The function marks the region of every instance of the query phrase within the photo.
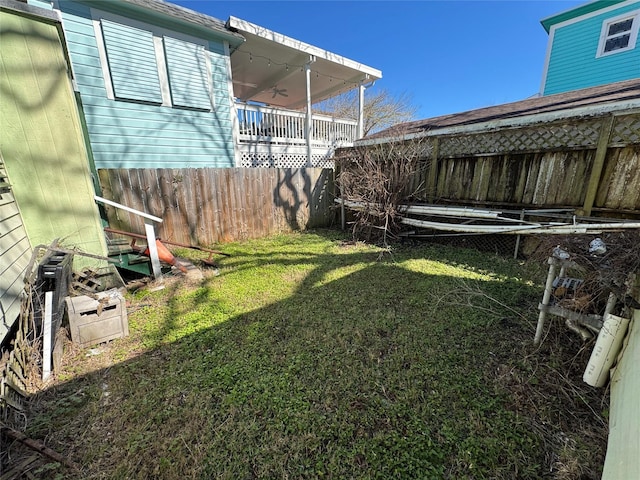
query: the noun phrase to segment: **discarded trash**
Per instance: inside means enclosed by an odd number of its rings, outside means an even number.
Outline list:
[[[600,255],[605,253],[607,249],[605,244],[602,239],[598,237],[591,241],[589,247],[589,253]]]
[[[553,295],[555,298],[559,298],[574,294],[581,287],[585,280],[575,278],[563,277],[556,277],[554,280],[552,285],[553,289]]]
[[[554,248],[552,253],[553,257],[554,257],[560,260],[566,260],[570,258],[570,254],[567,251],[563,250],[559,245]]]

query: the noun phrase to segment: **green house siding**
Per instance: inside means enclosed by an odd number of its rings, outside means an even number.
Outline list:
[[[44,22],[3,9],[0,13],[0,44],[0,91],[2,95],[0,114],[0,150],[10,180],[12,193],[22,215],[26,232],[32,245],[49,244],[57,237],[64,246],[75,247],[82,251],[100,255],[106,254],[106,245],[92,186],[83,134],[63,48],[56,25]],[[95,262],[76,255],[76,267]]]
[[[564,25],[560,24],[551,28],[552,38],[551,52],[548,62],[543,94],[547,95],[596,86],[640,77],[640,41],[634,49],[597,58],[601,30],[603,22],[614,17],[640,9],[640,2],[635,2],[582,20],[576,19],[571,23]]]
[[[174,38],[171,30],[162,25],[168,39],[154,34],[162,42],[169,83],[169,106],[157,97],[139,98],[157,88],[149,83],[140,83],[140,77],[134,79],[125,73],[115,77],[111,71],[114,99],[109,98],[94,27],[94,18],[100,21],[100,25],[117,23],[110,19],[105,22],[86,5],[72,1],[61,0],[58,5],[61,10],[77,87],[81,95],[96,168],[175,168],[230,167],[235,166],[233,130],[227,68],[228,58],[222,41],[208,40],[197,46]],[[146,41],[141,39],[155,28],[150,22],[145,34],[145,18],[135,17],[136,29],[143,32],[132,39],[138,46]],[[119,50],[121,63],[126,64],[135,52]],[[106,54],[111,55],[110,49],[119,38],[105,38]],[[186,78],[197,72],[199,76],[198,80]],[[129,26],[122,26],[129,33],[137,31]],[[193,95],[186,94],[192,88]],[[149,87],[144,93],[142,86]],[[146,52],[150,51],[147,41]]]

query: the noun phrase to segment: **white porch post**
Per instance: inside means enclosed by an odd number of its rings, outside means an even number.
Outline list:
[[[375,84],[375,80],[365,84],[366,81],[369,81],[371,75],[366,74],[364,78],[359,85],[358,110],[359,108],[358,115],[357,138],[359,139],[364,137],[364,94],[366,89],[371,87]]]
[[[309,60],[304,66],[306,83],[306,98],[307,102],[306,109],[306,133],[307,155],[307,166],[312,166],[312,147],[311,143],[312,137],[312,116],[311,87],[310,83],[311,79],[311,65],[315,60],[315,56],[310,55]]]
[[[358,116],[357,139],[363,138],[364,134],[364,93],[366,88],[364,83],[360,83],[359,87]]]

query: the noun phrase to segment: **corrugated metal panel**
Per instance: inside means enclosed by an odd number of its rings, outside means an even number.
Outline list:
[[[296,230],[329,224],[332,218],[333,170],[315,168],[297,169],[261,169],[229,168],[225,169],[139,169],[99,170],[100,180],[105,197],[122,204],[163,218],[163,223],[158,226],[158,235],[167,240],[204,245],[263,236],[278,232]],[[110,227],[141,233],[144,227],[139,218],[107,207]]]
[[[212,106],[209,93],[208,70],[205,57],[206,53],[202,46],[165,36],[163,37],[172,101],[173,105],[210,110]]]
[[[596,57],[603,21],[640,8],[640,2],[635,2],[610,12],[585,19],[581,21],[561,27],[555,30],[545,85],[544,95],[548,95],[626,80],[640,77],[640,43],[632,50],[598,58]]]
[[[106,20],[101,20],[102,30],[109,63],[109,67],[114,93],[117,98],[151,102],[162,104],[162,99],[153,36],[151,32],[111,22]]]
[[[90,9],[79,3],[67,1],[60,3],[65,29],[73,32],[73,40],[68,45],[74,68],[75,79],[81,93],[87,125],[97,168],[170,168],[231,167],[235,165],[232,119],[226,67],[227,59],[220,44],[210,40],[208,56],[215,109],[214,111],[191,110],[143,103],[114,101],[107,98],[92,21]]]

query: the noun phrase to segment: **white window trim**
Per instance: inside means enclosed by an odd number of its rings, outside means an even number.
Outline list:
[[[635,10],[603,21],[601,31],[596,57],[599,58],[624,52],[632,50],[636,47],[636,43],[638,35],[640,23],[640,10]],[[614,38],[608,36],[608,32],[610,25],[624,21],[629,19],[633,19],[630,34],[629,43],[627,47],[614,50],[608,52],[604,52],[606,41],[610,38]]]
[[[116,100],[113,87],[101,24],[102,19],[151,32],[153,36],[155,53],[162,96],[163,100],[162,107],[173,107],[163,42],[163,36],[167,36],[203,47],[207,71],[207,85],[209,94],[210,106],[209,111],[213,111],[215,107],[215,98],[212,78],[211,59],[207,41],[199,38],[166,29],[107,12],[91,8],[91,13],[94,33],[97,44],[102,71],[105,83],[107,98],[111,100]],[[179,106],[175,108],[183,108]]]

